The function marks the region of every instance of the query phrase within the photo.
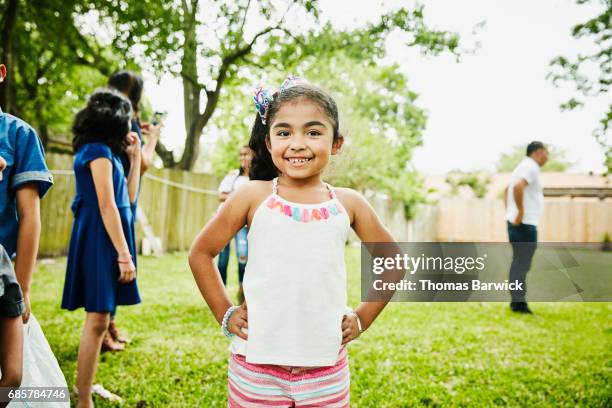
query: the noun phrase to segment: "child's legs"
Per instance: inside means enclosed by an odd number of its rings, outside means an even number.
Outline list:
[[[77,376],[76,383],[79,393],[79,401],[83,400],[87,401],[91,399],[91,389],[95,376],[102,341],[109,324],[109,313],[87,312],[80,343],[78,354]]]
[[[238,262],[239,278],[239,282],[242,283],[247,262],[248,258],[248,242],[247,240],[248,228],[245,226],[237,233],[235,238],[236,246],[236,253]]]
[[[23,331],[22,316],[15,317],[0,317],[0,369],[2,372],[0,382],[0,387],[20,387],[22,376],[23,352]],[[7,405],[0,402],[0,408]]]
[[[218,267],[222,280],[224,284],[225,285],[227,281],[227,269],[229,261],[230,249],[230,244],[228,244],[221,252],[218,257]]]

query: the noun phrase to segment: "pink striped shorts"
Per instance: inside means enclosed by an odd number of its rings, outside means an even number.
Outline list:
[[[349,407],[350,396],[349,392],[350,380],[347,351],[344,346],[339,353],[337,362],[334,366],[305,369],[294,369],[290,370],[283,366],[246,363],[245,356],[234,354],[230,357],[228,373],[228,408],[242,407]]]

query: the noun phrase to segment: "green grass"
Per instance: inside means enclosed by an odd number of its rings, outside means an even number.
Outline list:
[[[351,407],[477,406],[578,406],[601,407],[612,406],[612,303],[532,303],[533,316],[513,315],[504,303],[395,303],[388,306],[370,330],[350,346],[351,390]],[[96,381],[122,396],[129,407],[226,407],[227,341],[200,296],[187,264],[185,252],[158,258],[139,257],[139,285],[143,301],[142,305],[119,308],[117,323],[133,339],[126,352],[102,355]],[[84,316],[84,311],[69,312],[59,309],[64,279],[65,258],[42,261],[35,276],[31,297],[34,312],[41,324],[71,388],[75,378],[78,344]],[[359,300],[359,250],[351,247],[347,252],[350,304],[355,307]],[[236,296],[236,269],[230,273],[230,294]],[[105,407],[114,405],[101,402],[96,406]]]

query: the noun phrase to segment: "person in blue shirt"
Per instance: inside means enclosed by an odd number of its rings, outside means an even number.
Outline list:
[[[1,335],[0,340],[0,388],[18,388],[21,384],[23,368],[23,325],[21,316],[25,309],[21,290],[17,282],[11,261],[3,246],[0,244],[0,331]],[[3,178],[3,171],[7,165],[6,160],[0,155],[0,183]]]
[[[28,322],[31,311],[29,291],[37,257],[41,227],[40,212],[40,200],[53,184],[53,178],[46,165],[43,147],[34,129],[24,121],[0,110],[0,153],[6,164],[0,184],[0,242],[10,257],[14,257],[16,277],[23,293],[25,310],[22,317],[24,323]],[[6,67],[0,63],[0,83],[6,78]]]
[[[136,200],[139,187],[141,151],[137,135],[130,131],[131,105],[128,99],[119,92],[108,89],[101,89],[92,94],[85,108],[77,113],[73,127],[74,169],[76,181],[76,194],[72,206],[74,218],[70,241],[62,302],[62,308],[72,310],[85,307],[86,317],[79,347],[76,386],[79,398],[78,407],[93,407],[92,392],[102,395],[110,395],[109,399],[120,399],[93,383],[102,343],[107,332],[111,314],[118,305],[133,305],[141,302],[136,280],[136,256],[135,219],[132,207]],[[126,174],[120,158],[125,152],[130,163],[130,171]]]
[[[52,185],[53,179],[45,164],[43,147],[34,129],[21,119],[3,112],[0,107],[0,334],[0,387],[18,387],[21,382],[23,367],[23,324],[29,320],[31,312],[29,290],[36,261],[41,227],[40,212],[40,199]],[[0,84],[6,77],[6,66],[0,63]],[[15,271],[10,259],[10,255],[15,257]],[[7,405],[0,402],[0,407]]]

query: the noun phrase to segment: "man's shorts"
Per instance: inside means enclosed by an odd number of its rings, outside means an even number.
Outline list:
[[[0,317],[17,317],[23,314],[25,309],[22,292],[15,275],[11,261],[3,246],[0,244]]]

